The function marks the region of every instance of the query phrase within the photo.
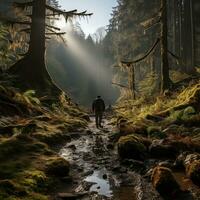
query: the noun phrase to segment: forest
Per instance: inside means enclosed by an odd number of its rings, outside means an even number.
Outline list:
[[[96,6],[96,11],[92,10],[90,4],[76,0],[74,5],[82,4],[83,11],[77,8],[65,10],[61,0],[0,0],[0,200],[200,200],[200,0],[113,0],[113,5],[108,24],[100,27],[93,33],[84,29],[83,21],[97,20],[96,15],[101,6],[100,1],[94,0],[90,1]],[[106,9],[110,5],[108,1],[102,8]],[[100,13],[103,20],[105,13]]]

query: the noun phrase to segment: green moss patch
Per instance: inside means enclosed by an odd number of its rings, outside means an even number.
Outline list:
[[[70,167],[69,162],[68,162],[64,159],[59,157],[57,158],[56,158],[52,160],[48,161],[47,165],[46,166],[46,173],[53,176],[60,177],[65,177],[69,175],[69,173]]]
[[[140,159],[138,160],[144,159],[147,148],[146,147],[142,142],[142,140],[141,138],[134,135],[127,135],[129,136],[124,136],[119,139],[118,144],[118,152],[120,157],[123,158],[127,158]]]

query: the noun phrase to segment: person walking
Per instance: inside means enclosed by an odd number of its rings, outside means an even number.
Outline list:
[[[96,127],[99,128],[99,127],[102,128],[103,126],[101,124],[103,116],[103,114],[105,110],[105,105],[104,100],[100,97],[102,96],[97,96],[97,97],[93,102],[92,106],[92,110],[95,114]]]

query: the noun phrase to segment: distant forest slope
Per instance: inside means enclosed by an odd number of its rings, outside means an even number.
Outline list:
[[[66,40],[66,44],[60,43],[55,40],[50,41],[48,45],[47,52],[47,66],[50,73],[60,87],[65,91],[69,93],[75,102],[82,105],[86,106],[90,106],[93,100],[97,95],[101,95],[105,100],[107,105],[115,103],[118,98],[119,94],[119,90],[111,85],[112,79],[112,68],[113,60],[111,56],[105,54],[103,41],[100,33],[96,38],[97,41],[94,41],[91,36],[85,37],[85,35],[78,24],[74,24],[67,32]]]

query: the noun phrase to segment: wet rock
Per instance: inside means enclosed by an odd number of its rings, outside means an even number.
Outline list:
[[[57,159],[49,161],[49,162],[46,167],[46,170],[47,174],[59,177],[64,177],[69,175],[69,169],[70,171],[69,167],[70,168],[69,162],[62,158],[57,158]]]
[[[69,136],[72,138],[70,139],[79,139],[81,137],[81,133],[79,132],[73,132],[72,134],[71,132]]]
[[[193,162],[186,168],[186,173],[189,178],[193,181],[193,183],[199,186],[200,186],[200,160],[197,160]]]
[[[103,176],[103,180],[104,178],[105,180],[108,178],[107,174],[104,174]]]
[[[143,143],[142,142],[140,138],[134,135],[129,135],[127,136],[121,137],[118,142],[118,150],[119,156],[123,159],[127,158],[139,160],[143,160],[145,157],[145,156],[147,149]]]
[[[159,162],[158,165],[158,166],[163,167],[165,167],[171,169],[173,168],[173,164],[172,161],[161,161],[163,162]]]
[[[73,181],[72,178],[73,177],[67,176],[66,177],[62,177],[62,181],[66,183],[71,183]]]
[[[67,147],[73,150],[76,150],[76,146],[74,145],[70,145]]]
[[[145,168],[144,162],[136,160],[130,159],[127,159],[123,160],[122,164],[127,166],[132,170],[138,172],[140,172],[144,170]]]
[[[191,155],[187,155],[185,160],[184,162],[186,173],[186,174],[193,182],[195,184],[199,186],[200,186],[200,155],[198,154],[189,154]]]
[[[92,170],[90,170],[86,172],[85,171],[84,176],[89,176],[93,174],[95,172]]]
[[[192,154],[187,154],[187,156],[185,158],[184,163],[185,167],[186,167],[192,163],[193,161],[200,160],[200,154],[194,154],[196,153]]]
[[[107,144],[107,149],[112,150],[114,149],[114,145],[112,143],[108,143],[110,144]]]
[[[184,162],[186,158],[186,156],[190,153],[186,152],[184,152],[180,154],[176,159],[173,165],[174,168],[177,169],[184,169]]]
[[[86,134],[89,135],[93,135],[93,132],[90,130],[86,130]]]
[[[159,167],[159,166],[155,168],[154,167],[151,178],[153,186],[163,197],[167,197],[173,199],[175,199],[176,195],[180,192],[180,187],[176,181],[173,175],[171,170],[169,168],[163,167]]]
[[[154,140],[150,146],[149,148],[149,152],[151,155],[152,156],[158,158],[175,158],[177,154],[178,153],[176,148],[172,145],[168,144],[163,144],[163,140]]]
[[[65,200],[75,200],[82,197],[86,195],[88,193],[60,193],[56,196],[59,198]]]
[[[113,173],[114,172],[118,172],[116,173],[120,172],[120,168],[122,168],[120,166],[116,166],[112,168]]]

